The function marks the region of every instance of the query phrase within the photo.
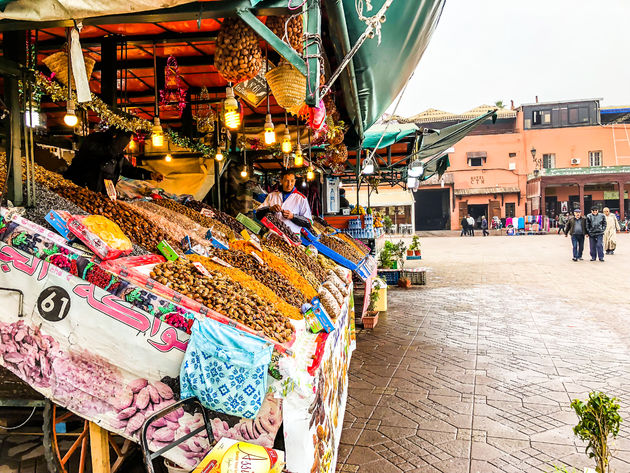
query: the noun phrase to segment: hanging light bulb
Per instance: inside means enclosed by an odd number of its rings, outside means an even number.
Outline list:
[[[299,146],[296,150],[294,159],[294,163],[295,167],[299,167],[303,166],[304,161],[302,152],[300,147]]]
[[[239,110],[239,106],[234,94],[232,87],[226,87],[226,98],[223,103],[224,107],[224,118],[225,124],[229,129],[234,130],[239,129],[241,122]]]
[[[224,159],[224,155],[223,155],[221,147],[218,147],[215,156],[215,160],[220,162],[221,161]]]
[[[154,125],[152,128],[152,145],[155,147],[162,147],[164,144],[164,137],[163,130],[161,126],[159,117],[155,115],[154,120]]]
[[[165,159],[166,162],[169,163],[172,161],[172,157],[170,153],[168,154],[166,154]]]
[[[374,173],[374,164],[370,161],[365,163],[363,168],[362,173],[366,175],[369,175]]]
[[[267,112],[266,119],[264,127],[264,138],[266,144],[270,145],[276,142],[276,137],[274,129],[274,125],[272,121],[271,114]]]
[[[408,170],[408,175],[415,178],[420,176],[422,175],[424,170],[424,166],[422,162],[418,161],[415,161],[415,162],[411,164]]]
[[[136,151],[137,147],[137,145],[134,139],[131,139],[128,145],[128,151],[132,153]]]
[[[307,172],[306,176],[308,181],[312,181],[314,179],[315,175],[314,170],[312,166],[309,166]]]
[[[289,127],[285,128],[284,136],[282,142],[282,152],[286,154],[287,154],[291,153],[292,149],[291,137],[288,128]]]
[[[242,176],[240,177],[246,178],[248,175],[248,171],[246,166],[244,166],[240,174]]]
[[[74,127],[76,126],[78,122],[78,118],[75,113],[75,104],[73,100],[68,100],[67,103],[67,111],[64,117],[64,121],[66,125],[70,127]]]

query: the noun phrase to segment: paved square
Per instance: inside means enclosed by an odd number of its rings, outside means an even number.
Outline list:
[[[358,330],[358,349],[353,356],[348,406],[337,471],[364,473],[410,471],[418,472],[471,473],[554,472],[553,465],[574,467],[581,472],[595,463],[584,454],[584,444],[575,438],[571,429],[578,421],[569,404],[576,397],[584,398],[595,389],[620,398],[625,421],[615,445],[613,468],[618,473],[630,472],[630,235],[619,234],[617,254],[607,257],[604,263],[589,261],[588,245],[582,262],[572,262],[570,238],[555,235],[510,237],[424,238],[422,244],[423,260],[412,266],[427,267],[427,286],[409,290],[389,290],[389,311],[382,314],[375,330]]]

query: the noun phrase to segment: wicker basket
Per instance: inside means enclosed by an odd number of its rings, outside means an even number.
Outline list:
[[[45,58],[42,62],[55,74],[55,78],[64,85],[67,85],[68,81],[68,57],[66,51],[60,51]],[[84,56],[84,60],[88,79],[89,80],[93,71],[96,61],[90,57]],[[73,77],[72,88],[77,88]]]
[[[265,75],[270,88],[278,104],[285,109],[290,110],[301,107],[304,102],[306,94],[306,77],[291,65],[287,63],[281,63],[280,65],[271,70]]]

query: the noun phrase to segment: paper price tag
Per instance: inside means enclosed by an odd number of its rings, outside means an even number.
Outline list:
[[[112,201],[116,201],[117,197],[117,193],[114,185],[112,181],[107,179],[104,179],[104,183],[106,188],[107,193],[109,197]]]
[[[193,262],[193,264],[198,271],[203,275],[209,277],[211,277],[211,275],[209,271],[199,262]]]
[[[214,218],[215,216],[214,212],[213,212],[209,209],[204,208],[200,210],[201,215],[211,218]]]
[[[232,267],[230,264],[223,260],[217,257],[213,257],[209,258],[214,262],[225,267],[231,268]]]
[[[252,256],[262,265],[264,265],[265,264],[262,258],[255,253],[251,253]]]

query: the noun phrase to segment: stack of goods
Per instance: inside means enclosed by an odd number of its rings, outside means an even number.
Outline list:
[[[240,222],[233,217],[205,203],[194,200],[189,200],[184,203],[187,206],[200,213],[203,209],[210,211],[214,215],[213,219],[223,224],[232,230],[235,234],[239,234],[247,228]]]
[[[269,266],[277,271],[289,281],[291,281],[292,285],[300,291],[306,300],[311,301],[317,294],[315,288],[308,283],[306,279],[285,262],[285,260],[266,250],[260,251],[249,243],[242,240],[240,241],[234,241],[230,242],[230,247],[236,250],[249,254],[255,254],[265,262]]]
[[[275,212],[270,212],[265,216],[272,224],[286,236],[290,239],[296,243],[301,243],[301,239],[299,234],[295,233],[279,218]]]
[[[334,320],[340,315],[345,299],[349,294],[349,288],[344,281],[346,277],[341,268],[337,267],[333,270],[327,270],[327,279],[319,288],[318,296],[328,315]]]
[[[175,242],[169,239],[167,235],[159,229],[150,221],[134,209],[129,208],[111,200],[103,195],[75,185],[70,181],[64,179],[59,175],[46,170],[36,165],[35,172],[37,181],[76,205],[89,214],[102,215],[117,223],[125,234],[135,243],[153,252],[157,252],[157,246],[161,241],[166,240],[173,246]]]
[[[202,226],[211,229],[216,238],[226,241],[227,237],[230,233],[230,228],[214,219],[207,217],[196,211],[172,200],[164,199],[159,199],[152,202],[158,205],[173,211],[179,214],[183,215],[196,222]]]
[[[197,255],[189,255],[188,260],[195,262],[199,262],[209,270],[218,271],[227,276],[235,282],[240,284],[261,296],[274,306],[287,317],[296,320],[302,319],[302,315],[299,309],[289,304],[277,295],[272,290],[249,275],[239,269],[216,262],[209,258]]]
[[[294,307],[301,308],[303,304],[308,301],[304,297],[291,283],[288,279],[273,269],[264,264],[261,264],[254,256],[238,251],[209,248],[209,256],[215,256],[235,267],[240,269],[250,275],[273,291]]]
[[[319,240],[319,242],[353,263],[357,264],[363,259],[365,255],[359,251],[359,250],[345,242],[334,236],[322,235]]]
[[[153,268],[151,278],[194,300],[219,313],[262,333],[269,338],[281,343],[287,342],[292,338],[293,332],[291,323],[284,315],[268,302],[253,291],[234,281],[220,272],[205,268],[205,274],[201,273],[191,261],[178,260],[160,264]]]
[[[273,253],[284,258],[293,268],[301,274],[315,287],[316,287],[327,278],[323,266],[314,258],[306,254],[301,248],[289,244],[281,238],[271,232],[263,242],[264,248]]]

